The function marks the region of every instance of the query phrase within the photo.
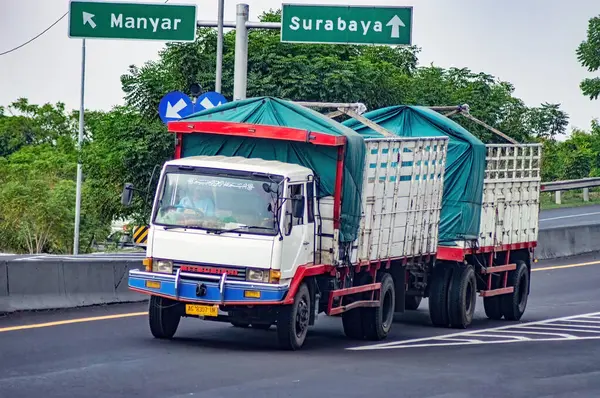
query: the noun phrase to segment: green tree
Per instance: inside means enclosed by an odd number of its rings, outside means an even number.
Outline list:
[[[590,72],[597,72],[600,68],[600,15],[599,15],[589,20],[587,32],[587,39],[582,42],[576,50],[577,58],[581,65],[586,68]],[[600,95],[600,77],[590,78],[585,79],[580,83],[580,87],[584,95],[588,96],[593,100],[597,99]]]

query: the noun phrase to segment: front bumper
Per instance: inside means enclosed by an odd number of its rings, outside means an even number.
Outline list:
[[[229,305],[253,305],[282,304],[289,286],[228,280],[226,273],[220,276],[190,273],[177,271],[176,275],[134,270],[129,271],[128,285],[131,290],[146,294],[160,296],[179,301],[198,303]],[[249,298],[245,296],[245,291],[260,292],[260,298]],[[197,294],[199,290],[203,293],[201,297]],[[202,285],[202,289],[197,289]]]

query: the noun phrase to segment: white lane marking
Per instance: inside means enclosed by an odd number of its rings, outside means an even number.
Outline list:
[[[563,317],[525,323],[518,323],[505,326],[454,333],[444,335],[389,342],[370,345],[345,348],[352,351],[391,349],[398,348],[411,348],[437,346],[469,345],[484,344],[503,344],[507,343],[570,340],[600,339],[600,330],[591,330],[580,325],[565,325],[563,321],[576,320],[582,320],[589,317],[600,317],[600,312],[590,313]],[[536,335],[546,335],[559,337],[532,337]],[[483,337],[496,340],[478,341]],[[454,339],[464,339],[469,341],[458,342]],[[524,334],[530,334],[532,338],[523,336]],[[576,334],[586,334],[580,337]]]
[[[591,213],[587,213],[577,214],[565,216],[554,217],[548,218],[544,218],[539,220],[540,222],[556,220],[563,219],[581,217],[593,215],[597,215],[600,214],[600,212],[593,212]]]

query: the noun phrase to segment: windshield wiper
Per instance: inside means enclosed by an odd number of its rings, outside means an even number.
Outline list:
[[[228,233],[246,229],[256,229],[273,231],[273,228],[260,226],[240,226],[235,228],[227,230],[217,230],[213,233],[217,234]]]

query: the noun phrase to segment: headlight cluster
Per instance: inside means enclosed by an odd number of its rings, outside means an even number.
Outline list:
[[[152,263],[152,268],[153,272],[165,273],[172,274],[173,268],[173,262],[170,260],[157,260]]]
[[[271,283],[278,283],[282,273],[278,270],[265,270],[247,269],[246,276],[246,280],[250,282]]]

